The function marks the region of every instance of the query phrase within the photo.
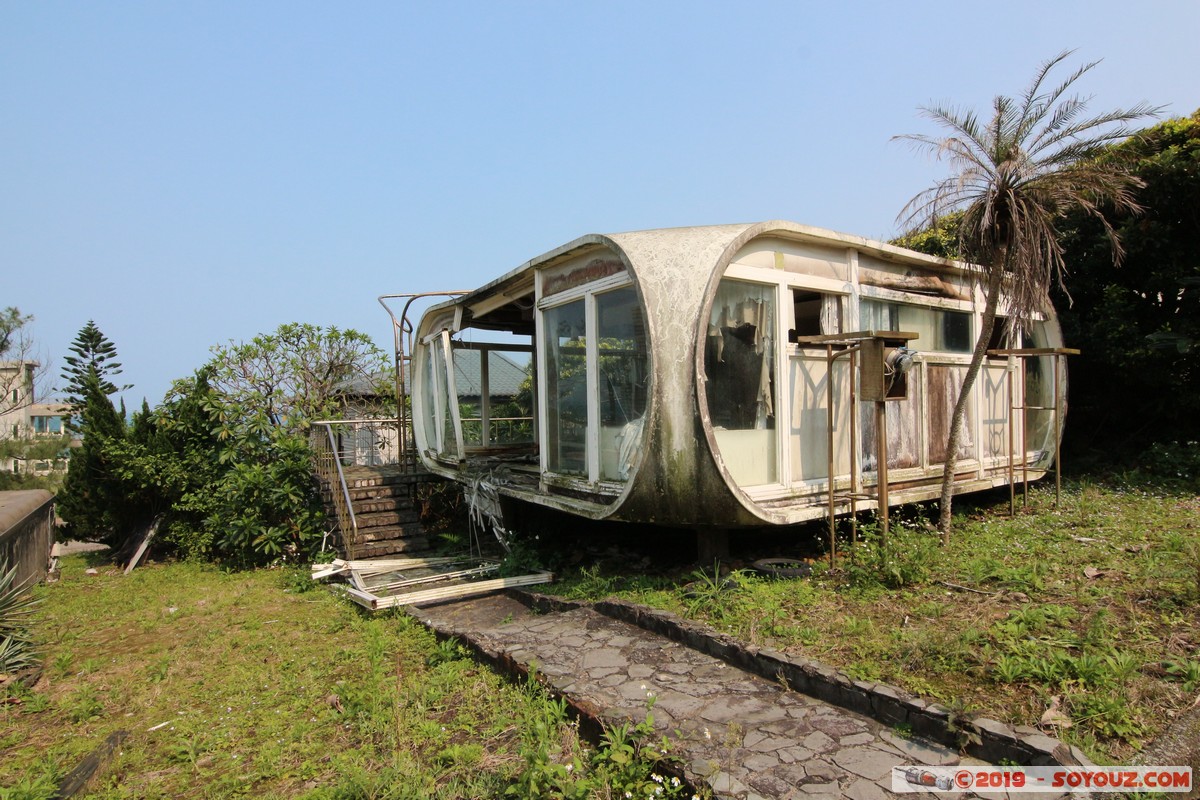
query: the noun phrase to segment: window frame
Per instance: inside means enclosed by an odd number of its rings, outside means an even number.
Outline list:
[[[600,386],[599,359],[599,321],[596,297],[629,287],[636,289],[635,282],[627,270],[542,298],[537,302],[535,339],[536,343],[537,395],[537,422],[545,438],[551,428],[548,380],[547,348],[545,315],[547,311],[582,300],[584,304],[586,405],[587,420],[585,440],[586,454],[586,475],[556,472],[549,467],[549,447],[539,447],[539,467],[543,477],[573,485],[583,484],[593,490],[602,490],[606,487],[622,491],[628,481],[602,477],[600,437],[601,415],[599,390]],[[542,272],[537,275],[537,292],[541,294]],[[638,304],[644,318],[646,310],[643,303]],[[651,359],[650,349],[647,345],[646,358]]]

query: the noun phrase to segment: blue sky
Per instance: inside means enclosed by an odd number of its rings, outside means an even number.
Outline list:
[[[1040,62],[1067,48],[1078,50],[1071,64],[1104,59],[1080,85],[1099,111],[1149,101],[1178,116],[1200,108],[1200,2],[1014,2],[987,4],[928,2],[440,2],[436,3],[156,2],[65,3],[0,0],[0,307],[14,305],[37,318],[32,330],[56,377],[71,339],[89,318],[119,347],[129,403],[159,402],[171,381],[200,367],[214,344],[246,339],[290,321],[358,328],[390,349],[391,325],[374,298],[385,293],[471,288],[583,233],[782,218],[875,238],[890,237],[904,203],[941,173],[890,136],[935,130],[916,113],[919,105],[943,101],[982,110],[994,95],[1020,93]]]

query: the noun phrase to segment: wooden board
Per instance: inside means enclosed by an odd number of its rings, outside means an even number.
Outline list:
[[[399,595],[380,597],[350,586],[346,586],[346,591],[355,601],[367,608],[374,610],[406,605],[416,605],[468,597],[502,590],[506,588],[539,584],[553,581],[553,573],[541,572],[519,576],[467,583],[455,586],[421,590]]]

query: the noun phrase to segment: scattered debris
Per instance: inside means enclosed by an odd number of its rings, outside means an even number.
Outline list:
[[[168,721],[160,723],[151,727],[147,729],[147,732],[152,732],[160,729],[172,724],[173,720],[168,720]]]
[[[1109,573],[1093,566],[1086,566],[1083,571],[1085,576],[1090,579],[1094,579],[1102,577]]]
[[[806,561],[798,559],[780,558],[767,558],[754,561],[751,565],[754,570],[769,576],[783,578],[799,578],[810,577],[812,570],[812,565]]]
[[[313,578],[317,580],[338,576],[348,578],[349,584],[344,589],[354,601],[367,608],[374,610],[399,606],[436,602],[478,595],[513,587],[547,583],[554,579],[551,572],[539,572],[520,576],[480,580],[499,571],[499,562],[473,557],[441,557],[352,561],[337,559],[328,564],[312,564]]]
[[[939,584],[957,591],[967,592],[990,596],[993,596],[997,594],[996,592],[988,591],[962,585],[945,581],[939,581]]]
[[[1069,716],[1065,712],[1061,711],[1061,696],[1056,695],[1051,698],[1051,702],[1048,708],[1043,714],[1040,720],[1040,726],[1044,728],[1057,728],[1060,730],[1065,730],[1071,727],[1073,723]]]
[[[158,515],[153,520],[144,533],[141,538],[140,544],[125,568],[124,573],[127,576],[140,562],[157,532],[159,526],[162,520],[162,515]]]
[[[63,779],[58,788],[56,798],[70,798],[85,790],[102,766],[107,763],[119,746],[129,735],[127,731],[116,731],[108,736],[104,742]]]

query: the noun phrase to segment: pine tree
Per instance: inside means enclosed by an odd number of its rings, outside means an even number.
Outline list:
[[[94,377],[102,394],[109,395],[131,388],[127,385],[119,387],[108,378],[121,373],[121,364],[115,360],[117,355],[115,344],[105,337],[92,319],[79,331],[69,349],[72,354],[65,357],[66,366],[61,376],[67,383],[62,389],[63,394],[75,413],[82,412],[85,406],[89,379]]]
[[[120,546],[129,532],[127,523],[134,509],[130,509],[130,494],[122,484],[119,465],[114,454],[127,435],[125,422],[103,389],[97,373],[87,373],[82,379],[83,404],[80,410],[80,428],[84,434],[80,447],[73,452],[65,481],[56,501],[57,511],[63,521],[66,537],[105,542],[114,547]]]

